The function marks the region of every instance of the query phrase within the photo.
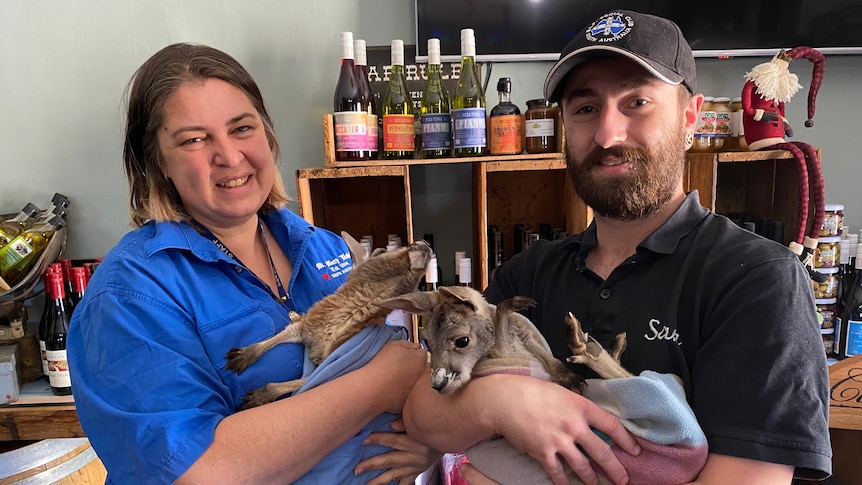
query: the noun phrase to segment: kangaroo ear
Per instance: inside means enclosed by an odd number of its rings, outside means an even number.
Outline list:
[[[403,310],[415,314],[426,316],[430,316],[434,308],[438,304],[440,299],[436,292],[414,292],[404,295],[376,302],[377,305],[386,308]]]
[[[366,249],[347,232],[342,230],[341,235],[348,247],[353,264],[354,267],[368,259],[368,255]]]
[[[476,312],[479,304],[475,298],[482,298],[480,294],[474,290],[463,287],[441,287],[437,289],[443,300],[444,300],[456,307],[461,307],[465,310]]]

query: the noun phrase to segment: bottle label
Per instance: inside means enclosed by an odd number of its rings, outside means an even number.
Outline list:
[[[414,151],[414,138],[415,134],[414,127],[414,116],[407,114],[392,114],[383,116],[383,134],[385,151]]]
[[[489,118],[490,130],[490,141],[489,150],[491,154],[520,154],[523,149],[523,140],[522,133],[523,121],[520,114],[493,116]]]
[[[40,351],[41,357],[41,361],[43,373],[47,377],[49,372],[48,369],[48,365],[46,349],[46,344],[44,340],[39,340]]]
[[[367,144],[367,149],[371,151],[378,151],[378,115],[368,114],[366,120]]]
[[[6,245],[9,241],[13,239],[13,237],[0,229],[0,246],[2,246]]]
[[[848,320],[847,323],[846,339],[843,345],[844,349],[844,354],[849,357],[862,354],[862,321],[858,320]]]
[[[555,132],[554,119],[534,119],[532,120],[527,120],[525,124],[526,137],[543,137],[554,136]]]
[[[486,112],[484,108],[464,108],[453,110],[452,114],[454,129],[454,149],[469,148],[483,148],[487,145],[486,132]]]
[[[6,246],[0,248],[0,272],[5,273],[35,251],[34,249],[23,237],[19,236],[10,241]]]
[[[368,142],[367,125],[367,112],[361,111],[351,111],[349,112],[337,112],[333,114],[334,122],[336,151],[353,151],[366,150]]]
[[[702,111],[697,122],[695,132],[695,137],[709,137],[715,134],[716,111]]]
[[[452,145],[451,132],[451,116],[447,113],[438,113],[434,114],[424,114],[420,115],[421,120],[422,142],[422,150],[428,150],[451,149]]]
[[[726,137],[730,137],[732,133],[731,122],[731,112],[715,112],[715,136],[724,138]]]
[[[68,367],[67,354],[66,350],[47,350],[46,354],[48,362],[48,375],[49,381],[52,387],[71,387],[71,381]]]

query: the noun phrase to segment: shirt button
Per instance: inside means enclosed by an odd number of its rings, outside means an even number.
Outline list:
[[[243,269],[242,268],[240,265],[236,265],[238,266],[235,266],[235,270],[237,273],[241,273]]]
[[[605,288],[600,291],[599,295],[601,299],[606,300],[610,298],[611,294],[611,290],[607,288]]]

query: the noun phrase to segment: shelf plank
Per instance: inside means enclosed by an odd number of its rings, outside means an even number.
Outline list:
[[[531,154],[509,155],[480,156],[472,157],[447,158],[425,159],[387,159],[360,161],[330,161],[325,164],[326,167],[372,167],[391,166],[414,165],[429,165],[459,163],[494,162],[537,163],[558,163],[565,168],[565,161],[562,153],[552,153],[550,154]]]
[[[744,162],[770,160],[781,159],[789,159],[793,158],[791,152],[784,150],[763,150],[761,151],[731,152],[721,152],[714,154],[702,154],[707,156],[718,155],[718,163],[733,162]]]
[[[0,407],[0,440],[39,440],[53,438],[76,438],[85,436],[80,424],[74,404],[61,404],[63,405],[19,406]]]

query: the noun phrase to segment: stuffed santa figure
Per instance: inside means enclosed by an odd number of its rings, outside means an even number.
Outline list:
[[[801,45],[788,51],[781,50],[771,61],[758,65],[746,74],[746,82],[742,91],[743,121],[744,136],[750,150],[760,150],[769,149],[790,151],[797,163],[799,171],[799,186],[800,208],[797,223],[797,235],[789,246],[809,268],[813,278],[821,278],[820,274],[813,271],[812,258],[823,217],[825,205],[825,197],[819,156],[813,146],[803,142],[788,142],[785,138],[793,136],[793,131],[785,116],[785,105],[802,87],[798,82],[798,77],[789,71],[791,61],[801,58],[809,59],[814,65],[808,100],[806,127],[812,127],[816,96],[821,84],[825,70],[825,57],[818,50]],[[805,232],[809,209],[809,198],[814,199],[814,217],[807,236]]]

